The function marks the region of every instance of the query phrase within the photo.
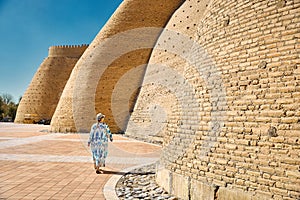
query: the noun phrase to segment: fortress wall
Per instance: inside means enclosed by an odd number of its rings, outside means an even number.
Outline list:
[[[76,65],[65,88],[54,115],[51,124],[52,131],[58,131],[63,132],[74,131],[85,132],[89,131],[91,124],[95,122],[96,113],[101,112],[107,116],[106,121],[111,127],[113,132],[117,132],[124,131],[133,102],[136,98],[137,92],[145,70],[145,65],[148,61],[152,49],[161,31],[169,19],[172,13],[182,4],[181,0],[164,1],[158,0],[137,1],[131,0],[124,0],[109,20],[90,45]],[[114,94],[121,94],[113,96]]]
[[[167,139],[173,137],[171,133],[166,130],[167,126],[166,125],[168,120],[172,119],[176,121],[180,120],[180,113],[183,108],[180,102],[184,101],[181,97],[185,96],[184,92],[183,81],[185,79],[186,67],[189,64],[184,57],[185,51],[191,47],[184,49],[182,45],[197,38],[194,37],[197,30],[197,25],[203,16],[204,12],[209,4],[208,0],[203,1],[195,1],[185,2],[173,15],[166,27],[166,29],[159,38],[156,46],[152,53],[147,69],[139,97],[126,130],[126,135],[156,143],[162,143],[163,141],[168,142]]]
[[[132,51],[123,55],[117,59],[106,69],[101,77],[97,86],[95,104],[96,109],[96,113],[99,112],[105,113],[107,118],[106,121],[110,126],[110,128],[114,133],[119,132],[124,132],[126,128],[129,116],[133,109],[139,90],[145,70],[146,65],[145,63],[148,59],[151,53],[152,49],[137,49],[139,50]]]
[[[73,68],[80,57],[84,51],[87,47],[87,45],[82,45],[80,46],[53,46],[49,48],[48,56],[42,63],[35,74],[30,84],[21,99],[17,112],[15,122],[18,123],[31,123],[39,121],[41,119],[51,119],[63,90]]]
[[[299,179],[300,153],[300,128],[299,124],[300,116],[300,78],[299,37],[300,4],[299,0],[285,1],[269,1],[259,0],[249,1],[217,0],[208,2],[192,0],[184,3],[174,14],[159,39],[150,59],[140,93],[126,131],[129,135],[146,140],[163,142],[163,153],[157,173],[157,181],[168,191],[184,199],[300,199]]]

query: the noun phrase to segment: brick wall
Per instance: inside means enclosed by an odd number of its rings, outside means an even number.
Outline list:
[[[39,67],[26,91],[22,97],[17,112],[15,122],[18,123],[30,123],[39,121],[41,119],[51,119],[63,90],[72,70],[76,63],[87,47],[87,45],[82,45],[78,46],[53,46],[49,48],[49,52],[48,56]]]
[[[157,181],[169,191],[184,199],[300,199],[300,193],[300,120],[299,99],[300,91],[299,24],[300,2],[296,0],[290,1],[269,1],[265,0],[239,1],[228,0],[202,1],[192,0],[186,2],[174,13],[153,52],[148,65],[140,94],[126,131],[131,136],[154,142],[163,142],[164,149],[158,172]],[[179,182],[183,187],[178,187]]]
[[[69,131],[88,132],[92,124],[95,123],[95,117],[98,112],[103,112],[106,116],[106,121],[110,126],[114,133],[124,131],[135,99],[143,77],[145,66],[149,59],[151,51],[159,35],[161,30],[165,25],[174,11],[182,4],[183,0],[175,0],[171,1],[163,0],[149,0],[145,1],[125,0],[121,4],[98,34],[75,67],[65,88],[53,117],[51,128],[54,131]],[[146,27],[157,27],[149,32]],[[122,79],[126,84],[118,84]],[[127,90],[129,85],[134,90]],[[114,96],[116,93],[121,95]],[[124,81],[126,77],[127,81]]]
[[[213,0],[187,0],[183,5],[181,0],[168,1],[154,0],[144,1],[126,0],[120,6],[100,32],[73,68],[76,61],[71,58],[60,57],[62,49],[52,49],[51,54],[42,64],[25,94],[18,110],[17,118],[25,113],[35,114],[39,112],[42,117],[51,116],[44,108],[58,105],[52,118],[51,130],[63,132],[88,131],[98,111],[107,115],[107,121],[114,133],[125,130],[128,136],[163,144],[163,151],[160,164],[157,169],[157,182],[170,192],[184,199],[300,199],[300,139],[300,100],[299,16],[300,0]],[[61,62],[66,66],[72,65],[66,72],[61,73]],[[60,99],[58,104],[47,99],[52,95]],[[63,79],[67,82],[64,90],[50,87],[57,84],[60,89],[65,85]],[[166,29],[161,32],[167,21]],[[37,104],[38,108],[30,107]],[[130,112],[131,116],[127,123]]]

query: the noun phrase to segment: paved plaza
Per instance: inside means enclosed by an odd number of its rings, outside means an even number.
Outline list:
[[[0,123],[0,165],[1,169],[0,182],[0,199],[73,199],[108,199],[110,200],[114,198],[114,183],[127,171],[136,167],[158,161],[161,150],[159,146],[154,145],[130,139],[120,135],[114,135],[114,141],[109,144],[109,153],[103,174],[96,174],[93,167],[91,154],[87,144],[88,134],[77,134],[49,133],[49,126],[43,125]]]

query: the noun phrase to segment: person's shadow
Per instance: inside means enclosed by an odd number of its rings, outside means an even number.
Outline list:
[[[104,170],[100,170],[104,173],[102,174],[107,174],[122,175],[132,174],[137,175],[147,175],[156,174],[153,172],[122,172],[116,171]]]

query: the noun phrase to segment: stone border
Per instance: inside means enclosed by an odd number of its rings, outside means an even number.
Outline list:
[[[115,189],[118,182],[123,176],[124,175],[113,175],[106,183],[103,188],[103,192],[105,199],[110,200],[119,200],[119,199],[117,195]],[[150,162],[139,165],[138,165],[124,169],[121,171],[119,172],[128,173],[133,170],[139,168],[152,164],[156,163],[157,161],[155,162]]]

